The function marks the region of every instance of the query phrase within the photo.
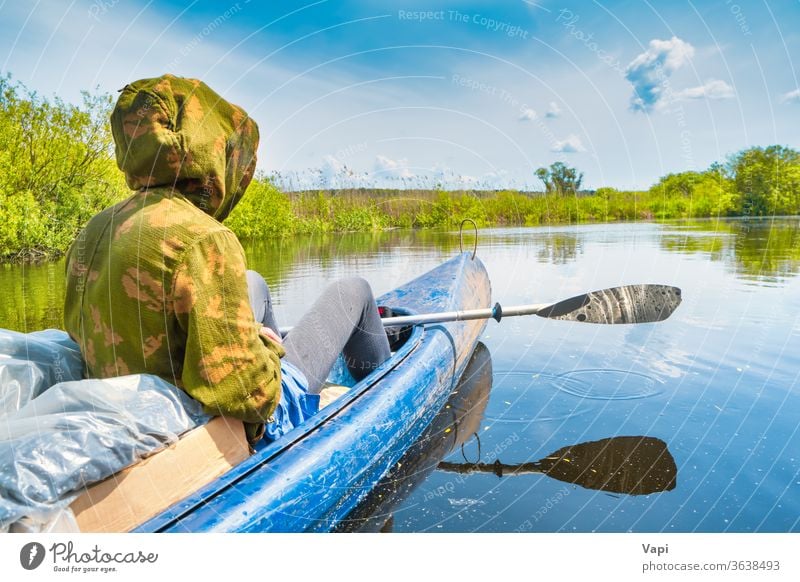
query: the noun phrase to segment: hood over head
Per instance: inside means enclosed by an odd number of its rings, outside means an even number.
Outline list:
[[[111,122],[117,165],[125,173],[128,186],[136,190],[155,187],[170,187],[180,192],[196,206],[222,222],[242,197],[254,174],[259,136],[258,127],[242,109],[226,101],[201,81],[167,74],[161,77],[136,81],[123,88],[111,116]]]

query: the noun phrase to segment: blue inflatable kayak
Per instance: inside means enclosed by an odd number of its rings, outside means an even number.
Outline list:
[[[390,359],[345,394],[279,440],[257,450],[255,454],[208,485],[138,527],[135,532],[293,532],[333,530],[362,501],[428,427],[463,374],[486,320],[461,322],[415,326]],[[379,305],[390,307],[395,315],[450,311],[488,307],[491,303],[490,281],[481,261],[464,252],[427,273],[378,299]]]

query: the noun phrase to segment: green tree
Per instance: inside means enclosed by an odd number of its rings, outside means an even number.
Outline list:
[[[576,169],[568,166],[561,162],[555,162],[548,168],[541,167],[536,170],[535,174],[544,184],[546,193],[555,193],[561,195],[574,195],[579,191],[583,177],[583,173],[579,173]]]
[[[666,175],[663,177],[651,188],[657,193],[668,198],[678,196],[690,197],[694,190],[695,185],[701,180],[701,173],[691,171]]]
[[[658,201],[659,213],[662,217],[699,217],[722,216],[733,214],[737,207],[737,200],[732,181],[722,166],[714,163],[706,172],[691,171],[669,174],[660,179],[650,190],[650,194]]]
[[[800,209],[800,152],[784,146],[776,145],[764,148],[754,147],[735,154],[729,161],[729,171],[734,176],[735,188],[741,199],[741,212],[746,215],[796,214]]]

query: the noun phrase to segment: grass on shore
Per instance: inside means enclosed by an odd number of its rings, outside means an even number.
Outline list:
[[[252,184],[247,195],[225,223],[241,238],[309,233],[378,230],[390,228],[429,228],[457,226],[465,217],[476,221],[479,227],[504,226],[525,226],[662,219],[711,217],[731,214],[725,209],[721,209],[717,201],[702,196],[690,197],[675,197],[656,191],[619,191],[606,187],[595,193],[568,196],[507,190],[497,191],[379,190],[364,189],[312,191],[284,194],[267,181],[261,180]]]

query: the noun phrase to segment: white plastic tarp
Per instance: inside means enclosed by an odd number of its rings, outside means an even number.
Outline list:
[[[47,528],[75,498],[75,490],[101,480],[176,441],[181,434],[209,420],[199,404],[179,389],[153,375],[134,375],[102,380],[80,380],[82,365],[77,347],[65,333],[54,330],[32,334],[22,334],[0,330],[0,531],[5,531],[13,524],[24,518],[25,530]]]

